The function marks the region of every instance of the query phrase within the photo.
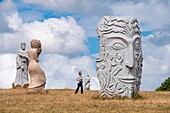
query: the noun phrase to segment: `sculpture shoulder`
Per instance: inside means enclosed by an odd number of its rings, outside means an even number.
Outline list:
[[[18,55],[23,56],[27,56],[27,50],[19,50],[18,53]]]
[[[28,55],[38,54],[37,53],[37,49],[29,49],[28,51]]]
[[[28,52],[37,52],[37,49],[28,49]]]
[[[32,59],[37,59],[37,49],[29,49],[28,52],[28,56]]]

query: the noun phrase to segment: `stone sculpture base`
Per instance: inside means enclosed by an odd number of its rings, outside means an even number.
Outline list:
[[[12,89],[28,89],[29,85],[30,84],[25,84],[22,86],[19,84],[15,85],[13,82],[12,87]]]
[[[28,88],[28,92],[31,93],[35,93],[40,92],[45,88],[45,84],[47,83],[45,83],[40,86],[32,88]]]
[[[86,91],[87,90],[90,90],[90,83],[87,83],[85,86]]]

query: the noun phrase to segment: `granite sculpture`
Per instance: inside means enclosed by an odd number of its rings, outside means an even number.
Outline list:
[[[28,69],[29,59],[26,48],[26,43],[21,43],[21,48],[18,52],[16,59],[16,69],[17,71],[15,80],[13,84],[12,83],[12,88],[28,88],[29,84]]]
[[[31,49],[28,50],[28,55],[30,59],[30,62],[28,66],[28,70],[30,75],[30,79],[29,88],[28,86],[29,90],[27,91],[32,92],[38,92],[44,89],[45,88],[46,80],[45,74],[41,67],[40,66],[38,62],[39,62],[39,56],[42,50],[41,45],[41,44],[40,40],[34,39],[33,39],[30,44],[31,45]]]
[[[96,65],[97,77],[99,81],[101,87],[101,91],[100,95],[101,97],[105,97],[124,96],[129,98],[133,98],[135,94],[139,91],[141,82],[142,70],[142,64],[143,60],[142,56],[141,35],[140,28],[139,28],[137,19],[129,17],[122,17],[104,16],[100,21],[97,28],[97,32],[98,36],[100,39],[100,52],[98,58],[97,56]]]
[[[90,90],[90,77],[87,73],[87,75],[85,79],[85,88],[86,90]]]

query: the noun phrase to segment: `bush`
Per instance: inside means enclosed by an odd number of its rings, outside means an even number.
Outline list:
[[[170,77],[164,81],[159,88],[156,89],[156,91],[170,91]]]

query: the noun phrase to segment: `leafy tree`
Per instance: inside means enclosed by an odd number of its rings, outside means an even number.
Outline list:
[[[170,77],[164,81],[159,88],[156,89],[156,91],[170,91]]]

